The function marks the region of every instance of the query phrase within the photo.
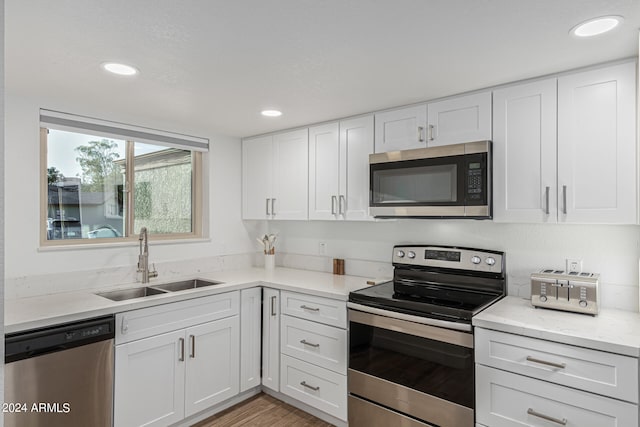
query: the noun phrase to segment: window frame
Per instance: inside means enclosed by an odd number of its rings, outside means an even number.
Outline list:
[[[125,229],[122,237],[67,239],[47,240],[47,218],[48,178],[47,174],[48,160],[48,128],[40,126],[40,247],[60,247],[114,245],[139,241],[138,234],[133,228],[135,207],[134,193],[135,183],[135,170],[134,141],[126,137],[126,154],[125,171],[126,181],[124,190],[126,201],[126,206],[124,214]],[[191,213],[191,233],[148,234],[149,241],[164,241],[179,242],[180,240],[197,239],[203,238],[203,194],[202,151],[191,150],[191,198],[192,202]],[[83,129],[77,129],[80,133]]]

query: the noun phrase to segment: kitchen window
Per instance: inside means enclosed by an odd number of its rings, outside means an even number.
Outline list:
[[[42,170],[42,213],[41,244],[45,246],[111,242],[137,239],[140,228],[147,227],[150,238],[171,239],[202,237],[202,195],[201,174],[202,152],[207,151],[209,140],[47,110],[40,110]]]

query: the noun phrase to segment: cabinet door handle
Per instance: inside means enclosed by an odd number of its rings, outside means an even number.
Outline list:
[[[321,345],[317,343],[312,343],[308,342],[304,339],[300,341],[301,344],[312,347],[317,348]]]
[[[335,206],[336,204],[336,197],[337,196],[333,195],[331,197],[331,214],[334,215],[336,214]]]
[[[270,199],[268,197],[266,200],[266,216],[269,216],[270,215],[269,208]]]
[[[429,141],[433,141],[434,139],[434,125],[430,125],[428,126],[429,132]]]
[[[302,385],[304,387],[308,388],[314,391],[319,391],[320,387],[318,386],[312,386],[308,384],[304,381],[303,381],[299,384]]]
[[[185,361],[185,342],[184,338],[179,338],[180,352],[180,356],[178,360],[181,361]]]
[[[567,425],[568,420],[566,418],[560,419],[543,414],[536,411],[531,408],[528,408],[527,413],[527,414],[555,423],[559,425]]]
[[[190,356],[191,358],[195,358],[195,335],[191,335],[189,336],[190,340],[191,349]]]
[[[319,312],[320,310],[320,308],[317,308],[309,307],[305,305],[301,305],[300,308],[304,310],[314,311],[315,312]]]
[[[546,186],[545,191],[545,214],[548,215],[550,214],[549,198],[550,194],[550,187],[548,186]]]
[[[529,356],[527,356],[526,359],[527,361],[539,364],[541,364],[560,369],[565,369],[567,364],[563,363],[559,363],[551,362],[539,359]]]
[[[122,319],[121,330],[123,334],[126,334],[128,330],[128,322],[126,318],[127,317],[123,317]]]
[[[272,296],[271,299],[271,316],[276,316],[277,312],[276,314],[275,308],[276,296]]]
[[[565,185],[563,185],[563,214],[567,215],[567,186]]]
[[[424,142],[424,127],[420,126],[418,126],[418,141],[420,142]]]
[[[271,215],[274,216],[276,215],[275,208],[275,198],[272,198],[271,201]]]
[[[346,207],[346,198],[344,195],[340,195],[339,198],[339,212],[337,212],[341,215],[345,215]]]

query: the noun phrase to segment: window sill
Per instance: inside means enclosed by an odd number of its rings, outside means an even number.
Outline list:
[[[46,252],[67,251],[93,249],[106,249],[113,248],[138,246],[139,242],[138,238],[133,238],[119,241],[117,242],[84,243],[59,245],[40,245],[38,248],[38,252]],[[163,240],[149,239],[149,246],[172,245],[200,243],[206,243],[211,242],[211,238],[195,238],[175,239],[165,239]]]

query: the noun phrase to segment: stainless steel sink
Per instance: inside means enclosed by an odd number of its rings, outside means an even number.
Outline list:
[[[168,293],[200,288],[217,285],[224,282],[212,281],[208,281],[197,279],[192,280],[188,280],[139,288],[129,289],[98,293],[96,295],[115,301],[120,301]]]
[[[164,294],[168,292],[168,291],[151,287],[145,287],[141,288],[138,288],[106,292],[96,294],[113,301],[120,301],[132,299],[145,297],[153,295]]]
[[[208,281],[197,279],[189,280],[176,282],[165,284],[158,285],[154,285],[154,288],[166,291],[173,292],[199,288],[221,284],[223,282],[213,281]]]

